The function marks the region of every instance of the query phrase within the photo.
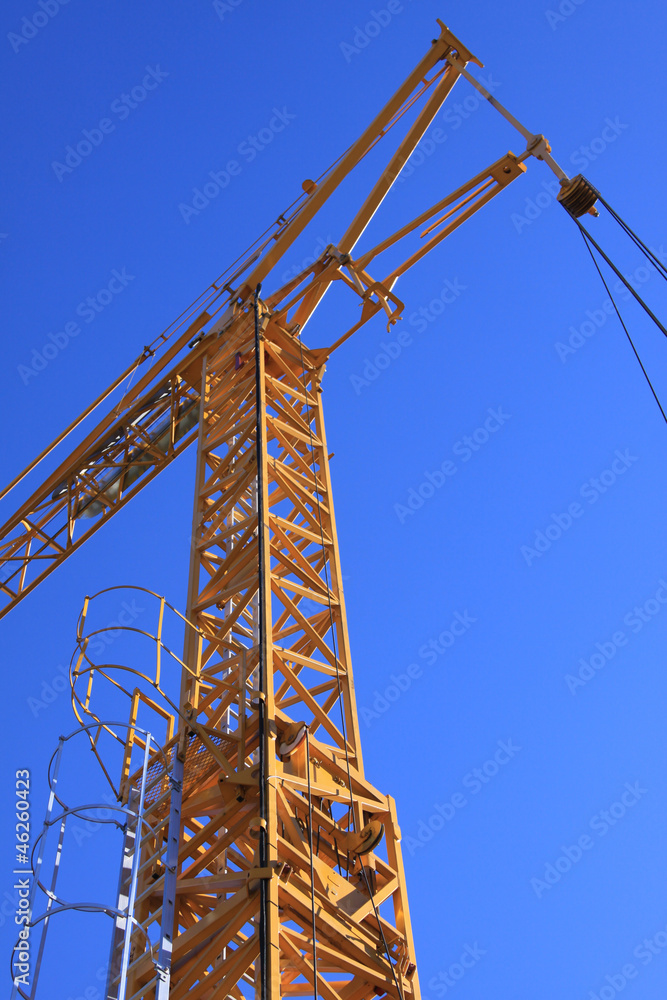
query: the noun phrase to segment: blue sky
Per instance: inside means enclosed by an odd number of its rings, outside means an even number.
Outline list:
[[[367,774],[398,800],[423,996],[579,998],[653,1000],[667,985],[664,726],[667,565],[664,554],[665,428],[617,321],[604,312],[605,294],[575,227],[554,200],[549,169],[531,160],[526,174],[398,283],[406,318],[389,336],[379,318],[345,344],[329,362],[325,384],[328,438]],[[8,481],[84,407],[297,196],[303,179],[319,175],[354,139],[427,49],[440,16],[486,65],[475,72],[528,127],[547,136],[566,171],[582,171],[655,250],[667,255],[664,176],[664,8],[654,0],[601,5],[599,0],[520,0],[509,6],[428,0],[261,5],[256,0],[129,3],[19,0],[3,8],[0,55],[4,102],[0,245],[4,314],[2,342],[6,423],[1,479]],[[4,688],[2,784],[9,804],[18,767],[33,773],[36,816],[44,805],[44,767],[60,733],[74,727],[66,695],[35,707],[68,662],[83,596],[120,582],[145,586],[184,606],[194,456],[188,453],[0,624]],[[446,139],[427,144],[385,202],[360,248],[374,243],[523,141],[461,81],[437,123]],[[273,275],[273,285],[341,235],[381,162],[377,151],[301,238]],[[666,315],[663,283],[605,218],[586,222],[662,317]],[[667,399],[663,337],[621,296],[622,308],[662,398]],[[343,329],[338,312],[325,304],[305,338],[312,345],[329,344]],[[13,822],[9,805],[0,842],[0,899],[12,890]],[[53,999],[79,998],[94,980],[82,966]],[[105,934],[91,923],[80,930],[93,952]],[[208,201],[195,199],[214,173],[221,190]],[[92,149],[78,162],[66,150],[87,137]],[[4,952],[13,935],[1,909]],[[476,954],[462,979],[460,957]]]

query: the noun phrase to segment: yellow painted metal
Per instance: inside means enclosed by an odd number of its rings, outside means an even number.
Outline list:
[[[394,920],[381,920],[398,983],[404,998],[420,996],[395,815],[389,799],[366,781],[363,768],[322,407],[321,366],[307,347],[268,313],[263,314],[259,357],[255,353],[253,312],[243,310],[207,359],[188,617],[203,637],[185,675],[200,677],[189,728],[217,726],[223,714],[228,719],[231,772],[220,787],[219,770],[185,794],[181,861],[178,926],[174,936],[172,995],[208,996],[214,987],[227,996],[233,983],[260,981],[262,956],[267,965],[268,997],[312,996],[314,971],[311,926],[314,906],[317,941],[318,993],[322,996],[399,996],[365,882],[370,879],[377,901],[393,902]],[[347,853],[350,833],[376,820],[384,825],[387,855]],[[266,711],[267,815],[261,816],[258,785],[260,698]],[[288,758],[280,759],[281,734],[300,720],[309,723],[309,761],[302,741]],[[211,865],[203,869],[199,859],[205,844],[207,860],[227,859],[215,877],[237,878],[238,888],[223,895],[210,891]],[[259,673],[261,575],[265,591],[267,683],[261,691]],[[264,824],[268,837],[267,875],[253,878],[260,865],[258,835]],[[266,947],[259,950],[262,879],[267,892]],[[212,927],[200,944],[209,958],[192,949],[193,930],[203,922]],[[263,469],[264,523],[258,526],[258,464]],[[258,557],[258,529],[264,533],[267,559],[261,568]],[[259,411],[265,434],[258,454],[255,419]],[[312,786],[312,820],[306,791],[309,768]],[[311,820],[315,849],[311,860],[308,832]],[[151,970],[144,958],[140,977],[151,977]],[[224,958],[216,964],[210,956],[224,948]],[[312,860],[315,896],[309,886]]]
[[[307,182],[297,204],[137,360],[155,359],[144,375],[0,531],[0,592],[6,613],[196,439],[197,463],[182,678],[177,702],[162,689],[162,632],[165,602],[160,602],[155,675],[142,679],[167,700],[167,710],[140,688],[128,689],[130,725],[146,705],[166,724],[166,742],[151,762],[147,833],[141,842],[137,916],[141,926],[131,966],[128,996],[150,1000],[156,996],[157,972],[144,934],[159,925],[164,874],[154,864],[167,830],[168,773],[177,758],[184,764],[182,819],[177,873],[170,998],[241,999],[252,989],[259,1000],[318,995],[329,1000],[418,999],[420,994],[395,805],[364,774],[320,388],[326,360],[332,351],[381,310],[390,327],[401,318],[403,304],[393,291],[397,279],[525,171],[522,158],[509,153],[356,260],[354,246],[473,55],[441,24],[439,38],[365,132],[317,183]],[[255,291],[343,180],[414,105],[417,115],[340,240],[300,275],[257,302]],[[322,297],[336,280],[361,300],[361,319],[329,345],[311,349],[302,340],[304,329]],[[89,717],[94,670],[87,662],[85,638],[73,672],[76,712]],[[387,249],[405,247],[405,260],[381,279],[369,270]],[[132,795],[131,750],[139,738],[129,729],[120,794]],[[120,378],[88,412],[121,385]]]
[[[119,391],[125,379],[146,365],[135,387],[128,387],[99,423],[0,529],[0,618],[8,612],[78,548],[189,445],[196,440],[201,386],[201,365],[212,339],[224,335],[238,310],[247,309],[257,284],[264,279],[342,182],[376,144],[386,137],[405,115],[424,104],[336,247],[328,247],[317,262],[265,299],[287,329],[297,324],[303,331],[322,297],[335,281],[341,281],[362,299],[361,319],[318,355],[320,362],[379,311],[385,310],[390,326],[400,319],[403,305],[392,291],[397,279],[526,169],[511,153],[356,261],[351,256],[354,246],[429,125],[461,75],[461,68],[474,58],[441,22],[440,34],[422,60],[352,147],[315,183],[305,183],[303,196],[259,240],[149,345],[135,362],[2,493],[3,497],[95,409]],[[370,263],[387,248],[408,244],[416,228],[446,207],[450,206],[448,224],[427,239],[421,238],[406,260],[381,280],[367,272]]]

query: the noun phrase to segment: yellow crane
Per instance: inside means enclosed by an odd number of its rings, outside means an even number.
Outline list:
[[[560,199],[575,217],[595,210],[596,194],[582,177],[570,179],[558,165],[544,136],[530,133],[478,83],[468,67],[481,62],[439,21],[439,33],[422,59],[359,138],[320,178],[304,181],[301,195],[263,236],[142,352],[135,362],[1,494],[6,494],[99,407],[108,407],[97,425],[0,530],[1,616],[8,612],[191,444],[197,451],[187,606],[181,618],[185,646],[176,669],[167,670],[163,622],[178,613],[156,595],[155,662],[128,669],[94,661],[93,598],[85,600],[70,679],[78,722],[102,762],[101,737],[113,738],[123,751],[120,774],[108,776],[127,819],[118,898],[108,912],[114,918],[106,1000],[313,997],[329,1000],[365,1000],[380,996],[419,1000],[419,982],[394,800],[371,784],[364,773],[322,405],[322,381],[327,361],[336,349],[378,313],[391,329],[404,311],[396,290],[398,279],[526,171],[530,157],[544,161],[560,180]],[[358,240],[461,76],[471,83],[521,134],[527,148],[504,155],[371,249],[357,255]],[[277,264],[343,181],[375,146],[411,116],[411,123],[336,245],[328,245],[317,261],[277,289],[264,286]],[[326,346],[309,346],[303,336],[320,301],[335,282],[361,307],[360,317]],[[125,725],[108,722],[105,691],[108,684],[128,702]],[[34,924],[36,932],[58,915],[52,897],[48,919]],[[382,269],[386,252],[402,263]]]

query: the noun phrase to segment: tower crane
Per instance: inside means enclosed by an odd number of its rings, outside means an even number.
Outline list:
[[[124,765],[112,781],[127,818],[118,899],[108,911],[113,922],[106,1000],[315,997],[325,1000],[420,1000],[419,982],[394,800],[372,785],[364,773],[321,395],[325,365],[336,349],[377,314],[384,313],[389,330],[405,308],[396,292],[397,280],[525,172],[530,158],[542,160],[559,177],[560,199],[575,217],[595,212],[596,193],[581,176],[571,179],[557,163],[545,138],[526,129],[482,87],[467,67],[482,64],[440,21],[438,38],[363,133],[320,178],[304,181],[302,194],[252,246],[138,356],[99,398],[0,494],[4,496],[99,408],[102,418],[0,529],[0,617],[5,615],[192,444],[197,450],[188,589],[180,677],[145,671],[140,681],[125,684],[130,709],[123,729],[115,728],[90,693],[111,668],[93,662],[85,601],[70,678],[76,715],[96,754],[103,733],[121,743]],[[521,153],[507,153],[367,251],[356,252],[359,240],[430,124],[462,76],[500,112],[527,142]],[[266,287],[274,268],[344,180],[405,116],[412,122],[336,244],[280,288]],[[335,282],[360,304],[360,317],[325,346],[310,346],[303,337],[317,306]],[[44,932],[60,909],[53,893],[47,919],[32,924]],[[46,996],[51,984],[40,995],[15,984],[16,996]],[[382,265],[388,250],[397,265]]]

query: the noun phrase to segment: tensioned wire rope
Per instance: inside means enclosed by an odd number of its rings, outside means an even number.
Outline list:
[[[310,861],[311,903],[311,917],[313,952],[313,978],[314,1000],[318,1000],[317,944],[316,933],[315,892],[314,869],[313,826],[313,815],[311,781],[309,730],[306,726],[307,787],[309,819],[308,827],[309,837]]]
[[[60,444],[127,379],[127,384],[114,410],[117,416],[131,387],[137,369],[146,361],[151,358],[179,332],[187,319],[191,319],[197,309],[216,301],[232,280],[260,258],[261,254],[276,236],[275,226],[282,230],[297,218],[304,206],[302,202],[309,196],[305,190],[279,215],[274,223],[270,225],[201,293],[182,312],[179,316],[147,345],[137,359],[79,416],[21,472],[0,492],[0,500],[10,493],[12,489]],[[385,135],[390,132],[413,106],[441,77],[448,67],[442,67],[430,79],[421,81],[421,86],[410,95],[379,134],[372,141],[355,166],[367,157]],[[326,178],[351,149],[351,145],[331,163],[315,180],[316,185]],[[234,290],[229,289],[231,299]],[[238,265],[237,271],[232,270]]]
[[[327,592],[327,601],[337,686],[337,698],[340,708],[342,733],[350,798],[350,820],[355,833],[357,826],[352,788],[349,749],[337,650],[336,635],[331,598],[331,587],[329,577],[329,559],[324,539],[321,508],[319,476],[315,460],[315,451],[312,425],[315,406],[311,401],[303,354],[303,344],[299,330],[298,335],[301,359],[302,379],[308,413],[308,425],[312,470],[315,483],[315,497],[317,508],[319,533],[323,556],[323,568]],[[667,421],[665,412],[593,252],[594,247],[639,303],[663,334],[667,337],[667,330],[632,286],[592,237],[573,213],[569,212],[578,227],[635,355],[663,417]],[[317,1000],[317,965],[314,884],[313,816],[310,771],[309,733],[307,727],[306,742],[307,747],[309,831],[312,907],[313,959],[315,996]],[[600,201],[656,269],[661,276],[667,280],[667,270],[656,256],[632,231],[599,194]],[[361,862],[361,873],[366,885],[398,994],[403,999],[390,953],[365,866]],[[349,881],[349,855],[348,851],[347,877]],[[258,285],[255,301],[259,292]]]
[[[597,271],[611,301],[615,311],[645,378],[647,383],[665,421],[667,424],[667,416],[651,380],[643,363],[627,326],[622,317],[620,311],[591,247],[586,238],[585,231],[581,227],[582,237]]]
[[[341,729],[343,737],[347,770],[351,820],[355,832],[356,827],[346,726],[336,646],[336,637],[331,600],[328,567],[328,556],[324,540],[321,510],[318,472],[316,466],[312,423],[313,417],[309,413],[308,422],[312,469],[316,487],[315,494],[322,551],[332,643],[336,673],[338,698],[341,714]],[[660,330],[667,338],[667,330],[640,296],[587,231],[576,216],[569,212],[579,228],[585,243],[633,351],[665,422],[667,417],[658,396],[593,252],[593,246],[616,274]],[[309,744],[307,735],[309,818],[309,830],[311,862],[312,920],[314,979],[315,995],[317,999],[317,961],[316,956],[313,851],[312,831],[313,825],[312,801],[310,786],[310,763]],[[658,271],[661,276],[667,280],[667,270],[656,256],[604,200],[599,196],[601,202],[631,239]],[[386,938],[365,867],[361,862],[361,869],[399,997],[403,1000],[403,995],[398,982]],[[314,405],[310,402],[300,330],[298,334],[301,358],[302,380],[307,407],[314,411]],[[347,876],[349,880],[349,854]]]
[[[667,337],[667,330],[637,291],[583,225],[578,217],[566,208],[566,210],[577,226],[599,276],[607,293],[646,381],[664,420],[667,424],[667,415],[637,348],[604,275],[593,250],[603,259],[632,295],[663,335]],[[650,265],[654,267],[663,279],[667,281],[667,269],[652,250],[646,246],[643,242],[596,190],[591,186],[597,198],[634,244],[644,254]]]
[[[306,399],[306,405],[311,411],[307,419],[310,441],[311,465],[315,482],[315,495],[317,506],[319,531],[322,550],[329,617],[337,685],[337,692],[341,718],[341,730],[344,744],[350,803],[350,814],[353,831],[357,832],[357,828],[352,787],[349,750],[337,651],[336,636],[332,607],[328,567],[329,559],[324,540],[320,496],[319,480],[315,460],[315,451],[312,427],[314,416],[315,404],[310,402],[310,396],[307,383],[301,335],[299,329],[298,334],[302,375],[302,382]],[[365,882],[396,989],[400,1000],[404,1000],[403,993],[400,987],[378,910],[375,903],[371,886],[364,865],[360,860],[361,872]],[[313,923],[313,944],[315,950],[315,927],[314,880],[313,883],[312,911]],[[312,807],[310,820],[311,840],[311,877],[312,873]],[[349,850],[346,876],[349,882]],[[317,984],[317,970],[314,964],[314,979]],[[308,758],[308,773],[310,781],[310,758]]]
[[[615,210],[610,206],[597,189],[594,189],[597,197],[600,202],[614,219],[664,278],[667,279],[667,268],[664,264],[657,256],[653,250],[645,244]]]

